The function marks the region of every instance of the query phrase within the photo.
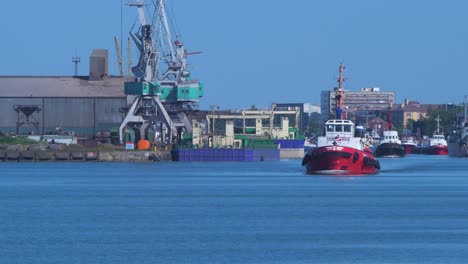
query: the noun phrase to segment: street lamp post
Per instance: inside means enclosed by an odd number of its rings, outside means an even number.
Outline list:
[[[356,109],[355,115],[356,119],[356,124],[359,120],[359,122],[363,122],[361,121],[362,117],[362,109],[360,108],[364,107],[362,105],[358,105]],[[359,115],[359,119],[358,117]]]
[[[368,122],[368,117],[369,115],[368,114],[369,106],[364,107],[366,108],[366,129],[369,127]]]
[[[213,119],[212,124],[212,135],[216,134],[215,133],[215,119],[214,115],[215,113],[215,109],[218,110],[219,108],[219,106],[217,105],[210,105],[212,118]]]

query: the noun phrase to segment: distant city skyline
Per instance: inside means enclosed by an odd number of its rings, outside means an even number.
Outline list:
[[[423,103],[461,103],[468,92],[468,84],[464,80],[468,67],[465,62],[468,58],[468,19],[465,14],[468,2],[460,0],[444,1],[384,1],[366,0],[348,1],[344,0],[318,1],[294,0],[286,3],[254,1],[168,1],[168,9],[175,19],[170,21],[172,27],[181,37],[189,51],[202,51],[202,54],[190,56],[189,62],[192,66],[192,76],[205,84],[205,96],[200,102],[202,109],[209,109],[209,105],[217,105],[223,109],[247,108],[251,106],[266,107],[279,102],[320,104],[320,92],[335,87],[339,63],[345,64],[345,89],[355,91],[365,87],[379,87],[384,91],[396,92],[396,103],[402,103],[406,99]],[[55,0],[47,1],[23,0],[20,5],[12,1],[3,2],[0,17],[4,32],[4,40],[0,46],[0,75],[21,75],[72,76],[75,70],[71,57],[80,56],[79,75],[88,75],[89,56],[94,48],[109,49],[109,74],[118,75],[117,58],[114,43],[114,35],[121,39],[125,58],[127,33],[138,24],[136,8],[120,5],[130,1],[88,0],[67,2]],[[133,46],[133,62],[137,61],[137,51]]]

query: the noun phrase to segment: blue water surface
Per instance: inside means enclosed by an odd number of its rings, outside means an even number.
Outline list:
[[[443,156],[410,155],[402,159],[380,159],[382,170],[379,174],[366,176],[326,176],[306,175],[300,160],[248,163],[65,163],[55,162],[18,163],[10,162],[0,163],[0,263],[468,263],[468,160]]]

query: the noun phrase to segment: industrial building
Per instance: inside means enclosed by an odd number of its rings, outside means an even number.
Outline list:
[[[288,116],[287,115],[277,116],[275,120],[275,123],[281,123],[281,119],[284,117],[288,117],[290,123],[291,127],[297,127],[298,131],[304,132],[307,127],[308,121],[308,116],[304,111],[304,103],[274,103],[272,106],[272,110],[281,111],[290,111],[294,112],[297,111],[297,117],[296,114],[291,114]]]
[[[107,50],[94,50],[90,57],[89,76],[0,76],[0,110],[2,114],[0,121],[0,132],[7,134],[54,134],[58,132],[62,133],[73,134],[77,136],[91,138],[109,133],[111,127],[118,127],[122,121],[127,102],[123,87],[124,81],[121,77],[109,76],[107,66],[108,59]]]

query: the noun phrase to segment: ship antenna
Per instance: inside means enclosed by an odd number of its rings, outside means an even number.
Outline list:
[[[343,75],[343,71],[345,68],[341,63],[339,69],[338,87],[337,92],[335,98],[337,106],[336,109],[336,117],[337,119],[341,119],[343,118],[342,114],[343,110],[343,105],[344,95],[343,84],[344,80]]]
[[[439,134],[440,132],[440,126],[439,122],[441,121],[439,114],[435,120],[437,121],[437,127],[436,134]]]
[[[467,95],[465,95],[464,98],[464,122],[463,126],[465,127],[467,123]]]

